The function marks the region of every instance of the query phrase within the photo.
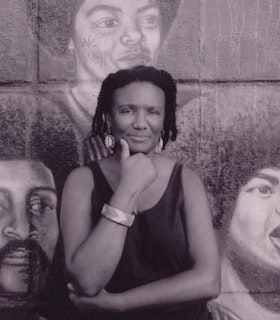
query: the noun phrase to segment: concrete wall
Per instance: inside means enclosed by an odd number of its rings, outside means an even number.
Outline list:
[[[163,40],[157,65],[171,73],[178,82],[178,115],[180,135],[175,143],[167,148],[166,153],[194,168],[201,176],[207,189],[213,213],[217,236],[221,250],[222,276],[222,295],[209,304],[215,319],[280,319],[279,289],[280,276],[280,215],[277,208],[280,201],[280,185],[273,185],[267,180],[251,180],[255,172],[264,168],[274,168],[270,175],[280,178],[278,124],[280,120],[279,92],[280,66],[280,2],[276,0],[183,0],[169,31],[167,38]],[[55,18],[60,17],[60,23],[67,24],[68,16],[43,12],[44,8],[35,1],[29,1],[29,8],[24,0],[0,0],[0,129],[0,151],[3,158],[25,157],[41,161],[53,171],[59,195],[66,175],[74,166],[84,163],[84,147],[81,143],[85,131],[90,128],[90,121],[77,119],[67,107],[68,81],[78,80],[73,52],[60,50],[59,43],[51,35],[59,29]],[[254,186],[246,193],[252,197],[239,216],[236,208],[242,188],[249,182]],[[45,22],[42,17],[51,22],[52,31],[45,31]],[[53,39],[52,48],[48,42],[45,32]],[[172,9],[174,2],[169,0],[166,6]],[[69,6],[71,1],[63,0],[62,5]],[[6,298],[0,306],[7,307]],[[64,301],[58,300],[58,304],[63,305]],[[256,216],[250,216],[253,209]],[[54,0],[45,3],[55,4]]]

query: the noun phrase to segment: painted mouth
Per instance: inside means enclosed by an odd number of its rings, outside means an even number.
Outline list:
[[[146,54],[131,53],[124,56],[117,60],[119,61],[119,62],[128,64],[129,65],[148,65],[152,62],[151,61],[150,57]]]
[[[274,246],[279,252],[280,254],[280,226],[279,226],[273,230],[269,235],[271,241]]]
[[[2,262],[2,264],[14,266],[30,266],[30,258],[31,254],[30,250],[26,250],[25,248],[19,248],[16,250],[12,251],[6,255]]]

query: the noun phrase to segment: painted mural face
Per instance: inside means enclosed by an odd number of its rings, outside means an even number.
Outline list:
[[[54,252],[58,237],[58,225],[56,213],[57,199],[53,177],[50,171],[41,163],[22,160],[12,160],[8,161],[0,161],[0,295],[12,297],[21,295],[28,296],[37,294],[44,286],[47,274]]]
[[[75,22],[75,31],[72,39],[77,59],[77,68],[80,78],[90,80],[94,77],[101,81],[110,73],[115,72],[120,69],[129,68],[140,64],[147,65],[153,65],[157,62],[160,42],[160,16],[159,9],[153,0],[85,0],[77,12]]]
[[[147,154],[154,150],[158,143],[163,127],[165,112],[165,96],[163,90],[156,86],[148,82],[134,82],[122,88],[117,89],[114,95],[113,101],[111,121],[112,123],[112,129],[114,136],[118,141],[121,138],[125,139],[128,143],[131,151],[133,153],[141,152]]]
[[[280,169],[265,168],[261,170],[242,187],[239,194],[230,227],[230,233],[232,238],[239,246],[247,254],[248,258],[253,257],[254,261],[258,261],[262,266],[271,271],[280,270]]]

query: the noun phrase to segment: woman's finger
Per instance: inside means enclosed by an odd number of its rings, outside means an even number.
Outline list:
[[[126,140],[122,139],[120,139],[121,149],[121,161],[123,161],[130,157],[130,151],[129,146]]]
[[[72,291],[70,292],[75,292],[75,288],[73,284],[71,283],[67,283],[67,286],[68,290]]]

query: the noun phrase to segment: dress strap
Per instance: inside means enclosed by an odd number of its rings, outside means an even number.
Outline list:
[[[102,188],[103,189],[108,190],[108,192],[112,193],[112,190],[106,178],[99,165],[97,161],[93,161],[87,164],[87,165],[90,169],[92,171],[94,182],[95,185]]]

